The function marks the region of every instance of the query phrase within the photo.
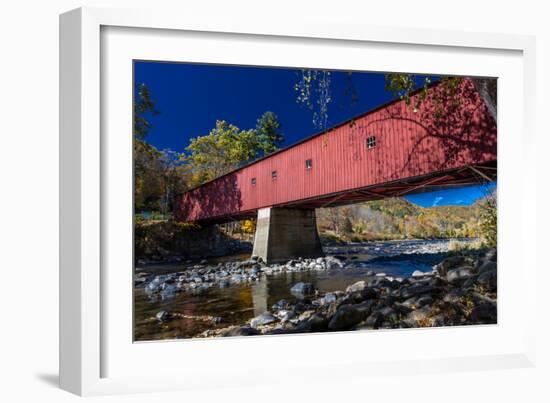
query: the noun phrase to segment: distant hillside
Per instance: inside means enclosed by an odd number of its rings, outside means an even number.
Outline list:
[[[480,216],[480,207],[479,203],[469,206],[438,206],[427,208],[421,207],[401,198],[393,198],[341,207],[320,209],[317,213],[318,217],[318,226],[322,237],[330,239],[339,239],[347,241],[362,241],[380,239],[434,238],[476,237],[481,235],[479,226]]]

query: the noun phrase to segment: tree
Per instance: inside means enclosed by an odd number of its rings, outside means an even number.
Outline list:
[[[297,102],[305,106],[313,111],[312,124],[323,130],[327,128],[329,103],[332,101],[330,72],[323,70],[303,70],[294,88],[297,93]],[[432,80],[429,76],[421,76],[404,73],[386,73],[385,78],[385,90],[402,99],[416,111],[425,99]],[[473,83],[486,105],[489,112],[496,121],[497,111],[497,83],[495,78],[472,78]],[[462,78],[455,76],[442,76],[440,80],[446,91],[452,95],[456,90]],[[344,95],[351,94],[352,103],[357,101],[358,95],[350,78],[353,73],[347,71],[348,85]],[[418,90],[418,96],[415,103],[411,105],[412,95]]]
[[[151,97],[151,93],[146,84],[142,83],[136,87],[136,100],[134,102],[134,125],[133,123],[134,131],[134,137],[138,139],[144,139],[147,135],[151,127],[149,121],[146,117],[147,114],[157,115],[159,113],[155,106],[155,104]]]
[[[149,118],[159,114],[148,88],[145,84],[140,84],[136,89],[136,98],[134,102],[133,142],[134,154],[134,207],[136,212],[143,211],[159,211],[165,214],[173,209],[176,195],[188,188],[190,173],[183,154],[178,153],[168,149],[160,151],[145,140],[151,128]]]
[[[136,87],[136,96],[134,101],[133,128],[134,172],[134,202],[136,211],[141,211],[144,209],[155,209],[155,204],[162,193],[162,189],[161,178],[154,173],[158,168],[161,153],[153,146],[144,141],[151,128],[147,115],[150,114],[154,115],[158,113],[148,87],[143,83]]]
[[[496,191],[489,194],[480,201],[480,224],[481,234],[487,246],[495,247],[497,243],[497,202]]]
[[[280,131],[281,125],[275,113],[267,111],[257,120],[256,129],[257,140],[259,144],[258,146],[264,156],[278,150],[284,139],[284,137]]]
[[[188,160],[192,165],[195,172],[195,179],[199,184],[211,180],[224,174],[255,158],[260,150],[260,146],[256,134],[256,130],[241,130],[236,126],[222,120],[218,120],[214,129],[212,129],[208,135],[191,139],[189,146],[185,149],[189,152]]]

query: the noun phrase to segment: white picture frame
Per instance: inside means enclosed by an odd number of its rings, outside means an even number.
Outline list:
[[[104,137],[111,124],[102,104],[104,95],[112,89],[102,79],[106,44],[101,32],[117,32],[124,36],[140,34],[158,43],[165,42],[158,54],[144,57],[169,59],[169,47],[180,39],[179,34],[192,33],[195,41],[212,34],[215,41],[252,39],[254,43],[284,46],[290,42],[306,47],[315,41],[336,51],[344,46],[398,47],[397,51],[447,51],[450,58],[455,51],[483,55],[514,54],[510,76],[510,90],[519,97],[507,105],[499,88],[499,179],[499,199],[506,200],[499,207],[499,222],[508,232],[499,231],[499,245],[506,245],[511,237],[526,239],[522,234],[535,233],[536,212],[528,206],[513,186],[536,187],[534,149],[535,38],[529,36],[375,27],[340,22],[307,20],[280,22],[233,17],[222,19],[203,16],[174,14],[167,10],[126,10],[95,8],[82,8],[60,15],[60,378],[61,388],[80,395],[146,392],[218,386],[277,383],[293,377],[323,379],[330,368],[336,369],[340,378],[389,374],[526,367],[534,365],[535,355],[533,319],[528,314],[514,322],[514,309],[501,294],[508,281],[500,270],[508,264],[521,263],[521,276],[535,278],[537,267],[534,253],[526,254],[526,245],[520,246],[503,266],[499,255],[499,325],[473,329],[460,328],[377,332],[373,333],[353,332],[321,338],[308,335],[227,340],[147,343],[134,346],[117,324],[130,302],[127,298],[115,307],[111,294],[116,283],[131,286],[131,276],[127,273],[115,278],[105,271],[111,252],[104,233],[109,221],[105,215],[111,199],[116,197],[108,178],[115,174],[109,160],[109,147],[124,147],[124,142],[117,145]],[[258,367],[248,367],[247,372],[252,378],[224,372],[222,360],[239,360],[235,351],[245,344],[251,355],[272,352],[271,371],[263,375]],[[378,344],[397,343],[405,337],[420,346],[416,352],[407,356],[392,355],[350,356],[351,347],[367,339]],[[340,343],[346,336],[346,347],[339,353],[311,360],[306,375],[296,359],[277,362],[276,358],[285,348],[305,352],[322,344]],[[154,355],[168,357],[185,351],[186,362],[173,367],[165,357],[165,365],[157,377],[135,366],[137,361],[146,367]],[[479,339],[479,349],[468,346],[445,353],[445,346],[428,347],[442,338],[467,338],[474,331]],[[535,286],[529,281],[520,292],[523,312],[534,312]],[[107,95],[110,106],[128,114],[119,124],[127,124],[132,112],[127,100],[117,104],[121,91],[112,98]],[[231,49],[249,63],[269,63],[259,51],[247,56],[237,47]],[[520,144],[501,139],[501,133],[506,133],[509,125],[522,133]],[[519,157],[519,172],[512,172],[511,161],[506,161],[508,151],[515,147]],[[108,46],[119,46],[118,57],[140,58],[131,54],[131,45],[126,55],[115,38]],[[501,111],[521,105],[517,116],[503,119]],[[107,361],[130,362],[134,368],[119,367],[111,371]],[[483,349],[498,338],[508,342],[494,343],[494,348],[485,354]],[[210,354],[209,365],[199,365],[200,355]],[[516,207],[519,217],[509,218],[505,213]],[[185,373],[185,365],[197,364],[193,373]],[[217,62],[232,62],[226,54],[218,57]],[[478,66],[480,72],[490,72],[491,67]],[[219,361],[220,371],[212,370],[211,365]],[[394,60],[388,70],[400,68]],[[132,158],[129,147],[123,160]],[[242,375],[245,368],[233,371]],[[126,183],[118,188],[129,190]],[[168,49],[165,58],[161,49]],[[196,60],[203,60],[197,52]]]

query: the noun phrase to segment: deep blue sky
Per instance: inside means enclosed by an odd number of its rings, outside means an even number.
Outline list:
[[[312,112],[297,103],[294,84],[298,81],[300,70],[292,69],[153,62],[134,62],[135,85],[145,83],[149,88],[159,114],[148,118],[152,126],[146,140],[158,148],[184,152],[191,138],[208,134],[215,125],[216,120],[225,120],[243,129],[255,128],[257,118],[267,111],[272,111],[278,116],[285,139],[283,147],[320,131],[312,124]],[[354,72],[351,79],[359,97],[355,104],[346,93],[348,78],[345,72],[332,72],[332,101],[329,107],[329,127],[394,99],[393,95],[384,89],[384,75],[379,73],[364,73]],[[424,206],[451,204],[470,204],[485,193],[483,189],[470,187],[450,191],[427,193],[409,197],[411,201]]]

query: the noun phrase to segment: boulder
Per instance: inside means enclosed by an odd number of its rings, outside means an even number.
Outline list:
[[[478,276],[477,283],[483,286],[490,291],[495,291],[497,288],[497,270],[492,270],[490,271],[486,271]]]
[[[462,289],[465,290],[471,290],[475,286],[477,281],[477,277],[475,276],[473,276],[464,281],[464,282],[462,285]]]
[[[415,270],[412,274],[411,276],[414,277],[418,277],[433,276],[433,272],[432,271],[428,272],[424,272],[417,270]]]
[[[404,318],[406,319],[401,320],[399,324],[400,327],[403,328],[414,328],[420,326],[417,324],[419,323],[414,320],[408,318]]]
[[[495,270],[495,272],[497,268],[497,264],[495,262],[491,261],[487,261],[483,263],[482,263],[478,270],[479,275],[480,274],[484,274],[483,273]]]
[[[466,262],[466,260],[464,256],[453,256],[445,259],[434,267],[438,274],[443,277],[446,276],[449,270],[458,267],[462,265]]]
[[[408,314],[407,319],[409,319],[418,322],[423,321],[427,319],[431,313],[432,310],[430,306],[424,306],[423,308],[417,309],[413,311]]]
[[[371,301],[365,303],[353,305],[345,305],[340,307],[332,317],[328,325],[328,328],[333,331],[349,330],[351,328],[366,319],[370,313],[372,305]]]
[[[374,329],[378,328],[381,324],[383,320],[383,316],[378,312],[374,312],[368,316],[364,323],[364,327],[370,328],[374,328]]]
[[[426,305],[430,305],[433,303],[433,299],[432,297],[428,295],[423,295],[425,296],[421,296],[416,302],[416,306],[421,307],[425,306]]]
[[[445,326],[445,318],[444,314],[438,314],[431,318],[432,320],[432,327],[438,327]]]
[[[382,277],[377,276],[368,280],[367,281],[367,285],[370,287],[392,287],[392,282],[387,279],[384,277]],[[395,282],[399,285],[400,283]]]
[[[378,298],[378,294],[377,290],[371,287],[367,287],[361,290],[349,293],[347,298],[350,303],[359,303],[365,301],[365,300],[374,299]]]
[[[414,284],[414,285],[402,287],[400,290],[400,297],[404,299],[409,299],[410,297],[431,293],[435,290],[434,286],[427,284]]]
[[[321,305],[325,305],[333,303],[337,301],[337,295],[334,293],[327,293],[321,300]]]
[[[388,321],[393,322],[391,321],[396,321],[398,316],[396,311],[393,308],[389,307],[385,307],[377,311],[381,315],[382,315],[384,321]]]
[[[281,321],[281,323],[285,323],[292,319],[296,316],[295,312],[291,310],[279,310],[276,315]]]
[[[497,249],[495,248],[490,248],[485,255],[485,259],[489,261],[496,262],[497,260]]]
[[[405,315],[412,311],[412,309],[411,307],[404,304],[398,303],[397,303],[393,305],[393,307],[398,314]]]
[[[250,326],[253,328],[258,328],[259,326],[263,326],[274,322],[278,319],[270,313],[268,312],[264,312],[264,313],[254,318],[250,321]]]
[[[328,319],[324,316],[320,314],[314,314],[309,318],[301,322],[296,326],[295,331],[303,333],[304,332],[322,332],[327,331],[328,327]]]
[[[488,302],[481,302],[474,307],[470,315],[470,320],[475,324],[497,324],[497,309],[496,305]]]
[[[272,309],[275,311],[283,309],[287,309],[289,306],[290,305],[288,301],[284,299],[281,299],[274,304],[272,305]]]
[[[347,287],[346,290],[347,293],[351,293],[355,292],[362,291],[366,288],[367,288],[367,283],[364,281],[359,281]]]
[[[168,312],[163,310],[161,311],[160,311],[155,315],[157,320],[160,322],[163,322],[168,320],[171,319],[172,315]]]
[[[447,273],[446,278],[449,283],[455,284],[459,284],[461,283],[472,276],[473,272],[473,268],[469,266],[463,266],[458,268],[450,270]]]
[[[311,295],[315,293],[315,287],[310,283],[298,282],[300,283],[295,284],[290,290],[292,294],[299,297],[309,295]]]
[[[331,270],[334,269],[342,268],[344,265],[339,259],[335,258],[327,258],[325,264],[327,269]]]
[[[258,335],[259,331],[249,326],[234,326],[225,331],[220,335],[223,337],[244,336],[249,336]]]

